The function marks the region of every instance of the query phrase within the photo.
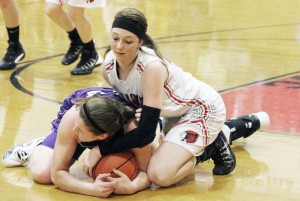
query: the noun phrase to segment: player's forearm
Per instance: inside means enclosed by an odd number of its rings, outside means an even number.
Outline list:
[[[92,196],[96,196],[96,194],[97,193],[93,192],[93,184],[88,182],[82,181],[76,178],[68,172],[64,170],[61,170],[56,172],[51,175],[53,183],[60,189],[64,191],[80,194],[90,195]]]
[[[147,174],[144,172],[140,171],[136,178],[132,181],[133,189],[133,190],[132,194],[145,189],[150,187],[150,180],[148,178]]]
[[[136,148],[141,148],[151,143],[155,138],[156,134],[156,130],[159,119],[160,111],[160,109],[147,106],[143,105],[142,109],[141,118],[138,127],[123,135],[117,138],[111,140],[107,142],[99,144],[99,148],[102,156],[107,155],[109,154],[121,152],[125,150]]]

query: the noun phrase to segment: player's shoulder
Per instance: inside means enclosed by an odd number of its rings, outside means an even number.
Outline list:
[[[65,133],[69,133],[70,129],[73,129],[75,121],[75,120],[79,114],[79,110],[76,105],[74,105],[68,110],[67,110],[63,116],[59,125],[59,130],[58,128],[59,133],[63,134]]]

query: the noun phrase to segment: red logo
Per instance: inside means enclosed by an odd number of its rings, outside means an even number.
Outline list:
[[[181,136],[182,141],[185,141],[187,143],[195,143],[197,140],[199,136],[196,132],[189,130],[184,132],[183,132],[180,134]]]

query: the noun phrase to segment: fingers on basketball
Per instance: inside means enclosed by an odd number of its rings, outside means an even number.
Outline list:
[[[95,180],[99,174],[108,173],[110,173],[112,177],[119,177],[113,172],[113,168],[120,171],[126,175],[131,181],[135,179],[138,173],[139,168],[138,166],[138,162],[133,152],[129,151],[128,152],[124,152],[106,155],[107,156],[102,157],[93,169],[92,174],[92,178]]]

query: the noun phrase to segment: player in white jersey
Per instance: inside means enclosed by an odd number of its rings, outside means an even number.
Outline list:
[[[139,107],[143,106],[143,90],[142,81],[143,73],[152,62],[164,63],[168,70],[168,75],[163,88],[161,110],[160,115],[166,119],[169,123],[178,124],[166,137],[164,141],[170,141],[177,144],[179,143],[188,150],[195,155],[201,154],[203,150],[198,148],[204,147],[211,143],[215,140],[224,124],[226,113],[224,104],[219,94],[210,86],[192,77],[190,73],[185,72],[174,64],[162,59],[155,55],[154,51],[146,47],[141,47],[136,59],[126,80],[122,80],[118,78],[116,57],[112,51],[108,53],[105,59],[105,63],[106,67],[104,76],[107,76],[109,82],[118,92],[123,98]],[[198,133],[197,139],[191,143],[196,146],[189,146],[189,140],[184,132],[187,126],[186,121],[189,121],[188,130]],[[181,117],[180,119],[175,117]],[[182,132],[182,134],[177,134]]]
[[[141,108],[139,113],[140,119],[138,127],[120,138],[111,141],[91,151],[98,151],[99,156],[136,147],[142,147],[152,142],[155,136],[155,131],[159,117],[164,117],[164,128],[166,135],[162,143],[152,156],[147,171],[149,179],[154,183],[161,186],[169,186],[184,178],[194,168],[196,164],[212,158],[215,163],[213,173],[219,175],[228,174],[235,169],[236,160],[229,144],[233,140],[243,137],[247,137],[263,126],[268,124],[268,115],[263,112],[253,115],[245,116],[226,122],[224,127],[226,112],[221,96],[210,86],[192,77],[190,73],[185,72],[180,68],[162,57],[153,40],[146,34],[147,28],[147,21],[144,15],[136,9],[126,8],[116,14],[111,31],[110,48],[107,50],[102,71],[102,75],[111,86],[116,89],[123,98]]]
[[[106,0],[46,0],[46,12],[49,17],[61,28],[68,33],[69,38],[71,42],[69,49],[62,59],[61,63],[64,65],[69,65],[76,61],[81,53],[81,58],[79,63],[71,71],[71,75],[79,75],[88,74],[92,73],[93,69],[98,66],[102,63],[102,58],[96,51],[92,33],[92,26],[90,22],[84,13],[85,8],[92,8],[105,7],[106,3]],[[68,5],[68,9],[66,13],[62,7],[64,5]]]
[[[22,60],[25,56],[25,52],[21,44],[19,39],[20,29],[20,16],[16,1],[14,0],[0,0],[0,7],[2,11],[3,16],[3,20],[5,23],[8,35],[8,46],[7,51],[3,58],[1,59],[0,64],[0,70],[9,70],[15,68],[18,62]]]

